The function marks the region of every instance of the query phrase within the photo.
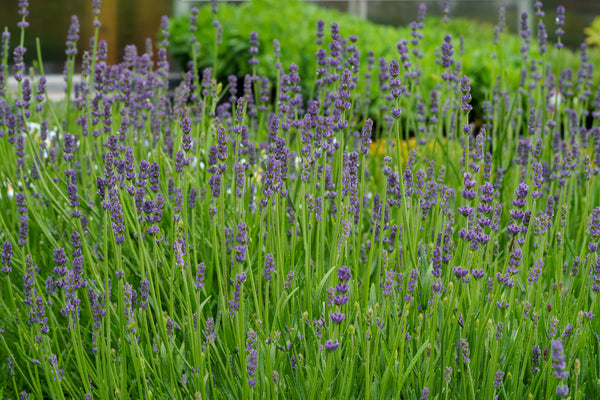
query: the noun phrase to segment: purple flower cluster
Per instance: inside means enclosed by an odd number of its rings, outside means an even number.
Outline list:
[[[249,386],[254,387],[257,382],[256,377],[258,361],[258,351],[254,347],[257,335],[255,331],[251,330],[247,333],[246,347],[247,359],[247,366],[248,382]]]
[[[240,295],[243,288],[243,284],[246,280],[246,273],[240,273],[235,276],[235,280],[231,280],[234,285],[233,299],[229,303],[230,312],[230,316],[233,318],[236,314],[240,306]]]
[[[11,261],[13,254],[12,243],[9,241],[5,241],[3,245],[1,256],[2,270],[1,268],[2,273],[7,274],[11,272],[12,268]]]
[[[258,35],[257,33],[253,31],[250,35],[250,46],[249,53],[251,57],[249,61],[250,65],[254,66],[258,64],[258,58],[257,60],[256,56],[258,53],[258,48],[259,44],[258,39]]]
[[[271,280],[275,271],[275,262],[272,254],[267,254],[265,257],[265,266],[264,273],[263,275],[266,280],[269,281]]]
[[[564,6],[560,5],[558,5],[556,13],[557,13],[556,20],[556,27],[555,34],[557,37],[557,42],[555,45],[558,49],[562,48],[564,45],[560,40],[562,35],[564,35],[564,31],[563,27],[565,23],[565,10]]]
[[[552,355],[554,372],[554,376],[563,382],[569,377],[569,372],[565,371],[566,369],[566,362],[565,364],[566,357],[564,353],[562,341],[558,340],[552,340]],[[566,384],[561,385],[559,384],[556,389],[556,393],[559,397],[563,397],[568,395],[569,389]]]
[[[444,36],[444,43],[441,45],[440,50],[441,54],[441,58],[439,62],[446,71],[442,74],[442,79],[449,80],[453,78],[453,75],[449,72],[449,69],[455,62],[453,58],[454,53],[452,41],[452,35],[448,34]]]
[[[600,239],[600,207],[596,207],[589,216],[587,222],[588,233],[590,234],[590,240],[588,244],[588,249],[589,247],[590,252],[595,252],[598,247],[598,242]]]

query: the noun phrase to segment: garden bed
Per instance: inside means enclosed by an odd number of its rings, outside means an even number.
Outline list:
[[[352,34],[362,26],[320,22],[310,32],[294,30],[294,34],[313,36],[315,49],[302,52],[302,62],[295,65],[284,46],[263,40],[260,31],[247,33],[243,53],[227,37],[228,8],[216,4],[188,16],[186,35],[191,64],[171,96],[168,51],[172,31],[165,16],[157,44],[125,48],[123,62],[110,66],[106,61],[107,44],[97,39],[101,24],[100,1],[94,1],[95,35],[84,54],[76,54],[79,38],[78,18],[73,19],[67,35],[65,99],[52,102],[41,66],[43,48],[34,67],[23,64],[23,35],[27,34],[27,1],[20,1],[21,38],[4,35],[0,48],[0,367],[7,379],[0,383],[0,398],[397,398],[398,399],[517,399],[600,398],[598,292],[600,291],[600,102],[592,52],[584,48],[577,55],[561,48],[564,11],[545,29],[557,29],[558,42],[548,43],[543,28],[537,37],[526,29],[526,18],[548,23],[537,4],[537,15],[525,16],[520,39],[503,33],[502,18],[492,36],[473,41],[468,51],[489,59],[489,69],[470,80],[475,60],[462,55],[459,36],[445,28],[459,29],[447,14],[442,22],[428,18],[422,6],[410,33],[363,51],[361,38]],[[199,39],[213,40],[212,58],[205,55]],[[478,118],[473,118],[473,96],[478,96]],[[436,24],[442,32],[429,36],[428,26]],[[17,82],[15,90],[5,87],[10,75]],[[223,53],[231,52],[237,59],[230,65]],[[212,35],[195,35],[207,25]]]

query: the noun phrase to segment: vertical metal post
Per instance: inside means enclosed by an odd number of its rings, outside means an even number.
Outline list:
[[[368,0],[358,0],[359,2],[359,13],[360,17],[364,20],[366,20],[368,16]]]
[[[187,2],[183,0],[173,0],[173,4],[172,8],[173,12],[173,16],[177,17],[187,13],[190,12],[191,6],[191,2]]]
[[[367,5],[368,0],[348,0],[348,13],[350,14],[359,16],[361,18],[366,20],[368,15],[368,3]]]

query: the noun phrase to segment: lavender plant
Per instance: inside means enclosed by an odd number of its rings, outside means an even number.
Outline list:
[[[88,49],[77,55],[78,20],[75,16],[67,32],[66,99],[60,103],[48,100],[40,46],[37,66],[24,65],[23,39],[27,29],[28,3],[20,0],[20,41],[11,50],[10,35],[4,31],[0,57],[0,207],[0,366],[5,378],[0,385],[0,398],[179,398],[398,398],[403,399],[600,397],[598,297],[600,290],[600,179],[600,86],[593,90],[594,66],[583,47],[579,70],[562,69],[555,61],[565,49],[548,47],[540,1],[535,16],[522,15],[521,85],[512,91],[501,72],[486,92],[484,121],[470,120],[472,92],[478,83],[465,75],[458,37],[426,38],[426,7],[420,7],[411,38],[397,42],[398,56],[378,59],[374,50],[363,67],[358,35],[344,36],[332,20],[314,27],[318,52],[311,58],[317,78],[308,98],[303,92],[299,67],[282,57],[280,45],[260,42],[260,30],[250,35],[248,61],[252,72],[220,83],[217,51],[211,67],[198,70],[199,43],[195,38],[198,9],[190,15],[191,64],[174,94],[169,93],[168,19],[162,19],[160,40],[142,51],[128,45],[119,64],[107,64],[108,43],[98,40],[101,1],[92,2],[95,32]],[[257,55],[271,52],[277,64],[277,81],[261,75]],[[502,40],[480,46],[502,70]],[[215,48],[222,44],[217,1],[211,3]],[[423,41],[437,40],[440,55],[424,55]],[[527,18],[535,18],[539,28],[537,41],[527,29]],[[437,84],[430,91],[421,76],[434,73]],[[561,7],[557,30],[561,31],[568,14]],[[9,77],[17,82],[16,92],[6,88]],[[449,7],[444,3],[444,20],[449,20]]]

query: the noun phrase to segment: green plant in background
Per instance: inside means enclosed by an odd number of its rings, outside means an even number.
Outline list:
[[[600,47],[600,17],[596,17],[592,23],[589,27],[584,28],[584,32],[587,36],[584,42],[590,45],[596,47]]]
[[[252,31],[260,32],[257,74],[274,80],[277,76],[277,62],[272,45],[274,38],[279,41],[285,70],[292,63],[298,65],[304,97],[308,98],[315,83],[316,60],[314,56],[320,47],[315,42],[318,21],[324,21],[326,30],[333,21],[339,25],[343,36],[360,33],[357,45],[361,54],[360,69],[366,71],[369,51],[374,53],[376,66],[381,56],[388,61],[398,56],[397,41],[412,39],[410,26],[396,28],[375,24],[336,10],[322,8],[302,0],[254,0],[238,5],[220,4],[219,19],[222,29],[222,43],[218,48],[219,65],[217,75],[219,81],[227,81],[227,76],[234,74],[240,77],[251,72],[248,62],[249,36]],[[455,41],[455,50],[464,72],[473,82],[473,95],[474,116],[480,119],[482,114],[481,103],[491,95],[498,74],[503,74],[504,90],[518,89],[523,66],[520,49],[521,42],[519,36],[505,32],[501,33],[501,47],[491,45],[495,36],[494,27],[488,24],[459,18],[444,22],[440,18],[428,16],[419,45],[422,55],[418,67],[422,69],[421,77],[423,92],[427,93],[442,83],[436,59],[445,34],[451,34]],[[209,6],[199,8],[196,36],[203,44],[199,53],[198,68],[212,67],[215,56],[213,17]],[[171,19],[171,54],[183,68],[191,58],[189,14]],[[579,55],[563,48],[560,58],[561,68],[578,68]],[[558,52],[552,48],[545,56],[549,63],[557,62]],[[369,96],[376,100],[380,95],[378,85],[373,85]],[[589,51],[589,56],[594,63],[600,61],[600,53]],[[534,57],[540,56],[538,46],[533,43],[531,52]],[[371,111],[375,113],[377,103],[371,102]],[[364,94],[363,79],[358,85]],[[374,71],[373,81],[377,80],[377,71]],[[329,42],[326,34],[324,49]]]

